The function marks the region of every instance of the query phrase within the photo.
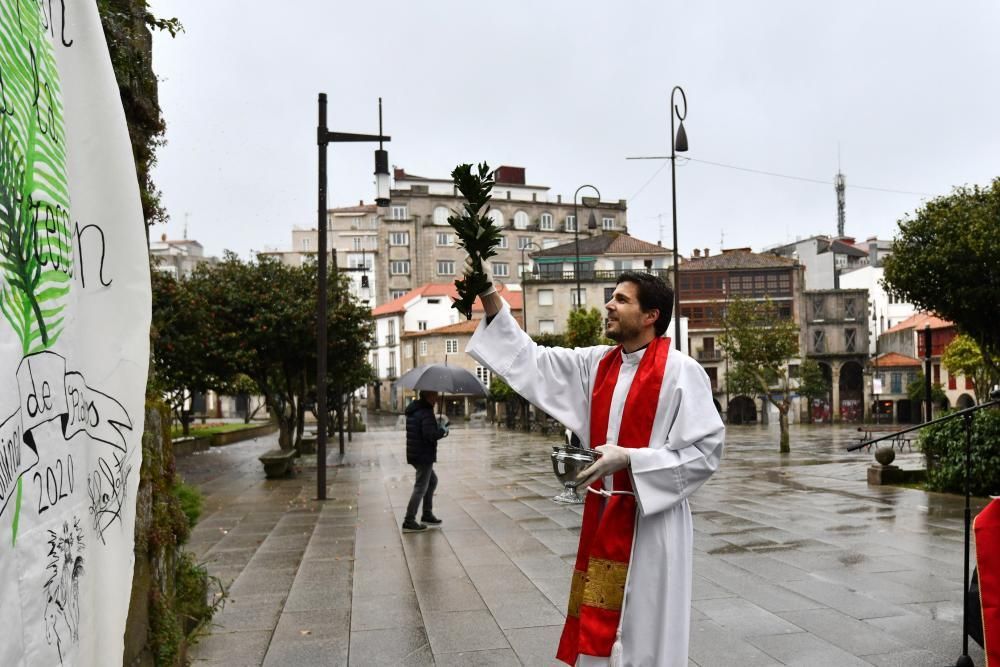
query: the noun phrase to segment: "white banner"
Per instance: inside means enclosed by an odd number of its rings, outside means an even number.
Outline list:
[[[138,186],[122,106],[94,0],[0,0],[0,387],[0,540],[0,665],[121,665],[133,567],[135,501],[140,468],[150,313],[148,259]]]

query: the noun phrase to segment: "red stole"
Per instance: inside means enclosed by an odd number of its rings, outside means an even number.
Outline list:
[[[983,628],[984,648],[987,665],[1000,665],[1000,499],[995,499],[978,514],[973,523],[976,547],[976,561],[978,570]]]
[[[579,655],[609,656],[619,627],[626,580],[633,544],[637,507],[634,495],[617,495],[607,498],[587,492],[577,557],[574,569],[566,620],[556,658],[574,666]],[[659,401],[659,395],[671,341],[657,336],[648,346],[640,362],[626,398],[617,444],[622,447],[639,448],[648,446]],[[622,362],[621,346],[617,346],[599,362],[591,403],[590,428],[590,446],[595,447],[606,443],[611,402]],[[630,472],[626,469],[614,474],[614,490],[632,491]],[[591,486],[596,490],[603,489],[603,480],[599,480]]]

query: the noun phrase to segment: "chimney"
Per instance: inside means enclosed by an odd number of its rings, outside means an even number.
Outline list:
[[[498,183],[502,183],[514,185],[525,185],[525,169],[521,167],[503,166],[497,167],[494,180]]]
[[[363,207],[364,205],[363,199],[361,200],[359,200],[359,207]]]
[[[701,254],[701,252],[698,248],[694,248],[692,252],[692,257],[695,258],[700,258]]]
[[[710,254],[710,249],[707,247],[703,249],[703,256],[707,258]]]
[[[162,242],[166,242],[167,240],[167,236],[164,232],[162,235],[161,233],[161,240]]]
[[[562,202],[562,195],[560,194],[558,195],[557,196],[557,203],[561,204]]]
[[[868,246],[869,264],[874,267],[879,266],[878,259],[878,246],[877,239],[873,238],[868,239]]]

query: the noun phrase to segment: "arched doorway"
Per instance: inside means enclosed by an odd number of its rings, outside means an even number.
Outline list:
[[[853,361],[848,361],[841,366],[839,377],[839,395],[840,401],[839,412],[842,422],[861,422],[864,416],[863,379],[863,370],[860,363]]]
[[[757,412],[755,403],[752,399],[745,396],[739,396],[730,400],[728,406],[728,420],[730,424],[741,424],[756,423],[757,419]]]
[[[960,410],[972,407],[975,405],[975,401],[971,397],[970,395],[964,393],[956,400],[956,408]]]
[[[811,413],[811,418],[813,423],[830,423],[832,419],[832,412],[831,408],[832,398],[831,394],[833,373],[832,368],[828,363],[820,361],[818,363],[822,374],[825,386],[828,388],[826,396],[812,399],[810,407]]]

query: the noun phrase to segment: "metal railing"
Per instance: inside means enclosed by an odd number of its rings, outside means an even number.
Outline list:
[[[696,350],[698,361],[717,361],[722,359],[722,350],[720,349],[707,350],[701,349]]]
[[[396,341],[396,336],[393,334],[389,334],[391,335],[386,335],[385,340],[385,345],[390,346],[395,345]]]

